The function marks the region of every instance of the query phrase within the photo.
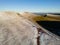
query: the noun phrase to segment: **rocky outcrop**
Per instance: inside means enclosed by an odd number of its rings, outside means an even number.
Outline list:
[[[36,40],[37,35],[37,31],[36,27],[32,27],[34,26],[34,24],[20,15],[17,14],[19,13],[14,13],[16,12],[12,13],[14,12],[0,12],[0,45],[37,45]]]

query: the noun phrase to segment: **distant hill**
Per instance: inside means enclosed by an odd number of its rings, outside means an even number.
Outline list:
[[[56,15],[60,15],[60,13],[34,13],[32,14],[43,15],[51,14]]]
[[[60,15],[60,13],[49,13],[49,14]]]

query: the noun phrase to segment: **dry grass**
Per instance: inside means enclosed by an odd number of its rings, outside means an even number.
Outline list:
[[[56,16],[52,15],[54,16],[49,16],[49,15],[45,17],[41,15],[37,15],[30,13],[23,13],[22,15],[27,18],[27,19],[32,20],[36,22],[37,21],[60,21],[60,16]]]

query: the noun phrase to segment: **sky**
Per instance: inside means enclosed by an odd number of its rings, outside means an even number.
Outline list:
[[[23,12],[59,12],[60,14],[60,0],[0,0],[0,11],[10,11]]]

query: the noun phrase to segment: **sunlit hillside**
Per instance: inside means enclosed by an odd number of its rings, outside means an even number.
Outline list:
[[[30,20],[37,21],[60,21],[60,16],[58,15],[46,14],[48,15],[38,15],[26,12],[22,14],[22,15]]]

